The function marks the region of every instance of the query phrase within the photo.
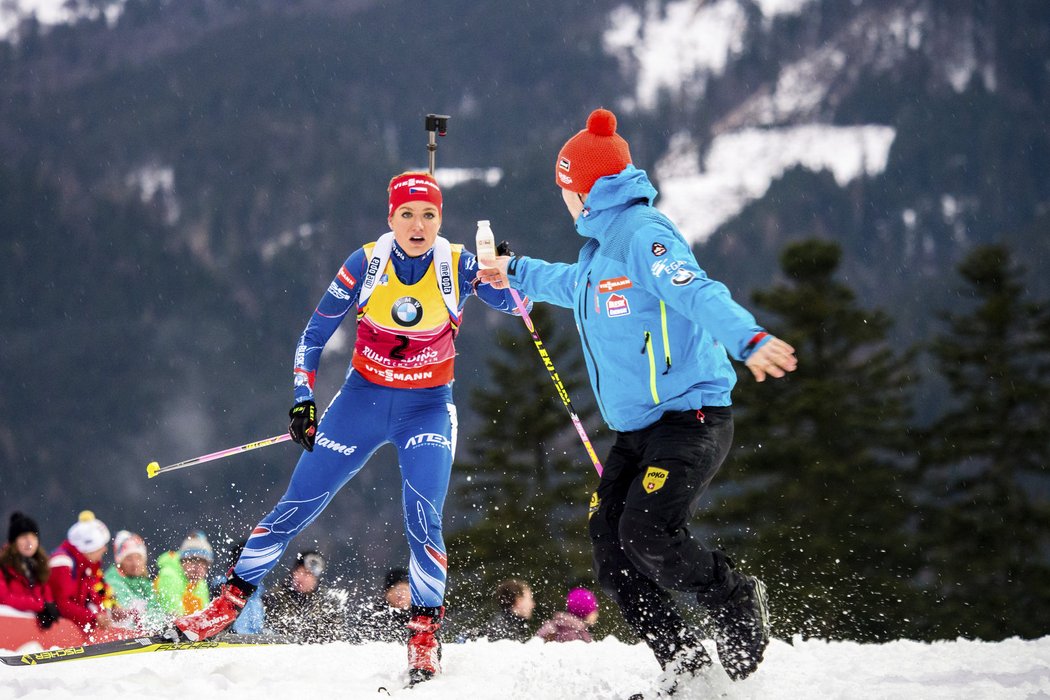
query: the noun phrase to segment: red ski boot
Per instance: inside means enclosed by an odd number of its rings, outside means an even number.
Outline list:
[[[444,607],[428,607],[412,605],[411,616],[407,625],[410,635],[408,642],[409,686],[431,679],[440,672],[441,645],[436,635],[441,626],[444,615]]]
[[[176,619],[174,625],[182,636],[191,641],[200,641],[214,637],[232,625],[257,587],[245,581],[234,574],[222,587],[220,594],[204,609]]]

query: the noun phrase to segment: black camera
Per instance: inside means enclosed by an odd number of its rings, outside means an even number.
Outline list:
[[[427,114],[425,122],[425,127],[428,132],[436,132],[441,136],[445,136],[447,132],[447,123],[450,117],[449,115]]]

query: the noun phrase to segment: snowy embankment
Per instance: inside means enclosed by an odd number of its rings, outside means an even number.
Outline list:
[[[0,699],[60,700],[66,698],[148,698],[152,700],[220,697],[226,700],[273,698],[383,698],[380,687],[389,688],[391,695],[415,699],[544,699],[601,700],[625,698],[635,692],[654,693],[659,670],[647,648],[610,639],[595,643],[545,644],[537,640],[524,645],[512,642],[445,644],[444,675],[408,691],[400,687],[406,652],[402,646],[380,642],[355,647],[344,643],[309,646],[257,647],[154,653],[26,667],[0,667]],[[674,697],[685,699],[719,697],[736,698],[849,699],[868,698],[1000,700],[1050,697],[1050,636],[1034,641],[1008,640],[996,643],[960,641],[929,644],[901,641],[878,645],[814,641],[773,641],[760,671],[745,681],[733,684],[719,669]]]

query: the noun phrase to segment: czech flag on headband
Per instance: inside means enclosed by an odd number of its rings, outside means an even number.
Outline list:
[[[411,172],[399,175],[392,179],[388,188],[389,196],[389,209],[388,216],[392,216],[396,209],[407,202],[414,201],[421,201],[428,202],[436,206],[440,215],[442,208],[442,192],[433,177],[426,173],[418,172]]]

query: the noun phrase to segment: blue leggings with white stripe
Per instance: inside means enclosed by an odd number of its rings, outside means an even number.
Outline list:
[[[287,490],[273,510],[255,527],[233,571],[248,583],[257,584],[275,566],[290,542],[321,513],[338,491],[359,472],[372,454],[382,445],[390,442],[397,447],[402,483],[402,502],[410,554],[411,601],[415,605],[435,607],[443,604],[446,581],[446,552],[442,534],[442,514],[455,449],[457,422],[450,385],[420,389],[395,388],[376,385],[353,371],[320,420],[314,451],[302,453]]]

